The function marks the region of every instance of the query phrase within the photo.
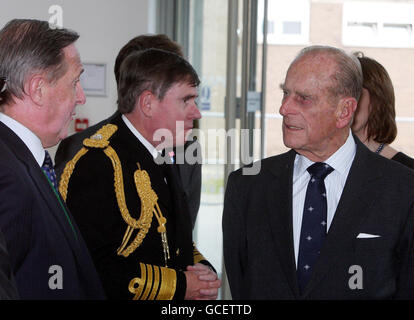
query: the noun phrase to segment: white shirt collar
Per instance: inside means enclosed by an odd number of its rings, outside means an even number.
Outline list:
[[[346,173],[349,168],[349,163],[353,161],[356,151],[356,146],[355,141],[352,134],[350,129],[348,137],[345,143],[333,154],[324,162],[331,166],[335,170],[342,174]],[[296,171],[295,169],[296,176],[302,175],[307,168],[314,163],[314,162],[302,155],[298,154],[295,159],[295,163]]]
[[[340,148],[329,158],[325,162],[341,174],[341,175],[347,173],[356,153],[356,144],[350,129],[348,137],[344,145]]]
[[[12,130],[25,144],[33,155],[36,161],[39,164],[40,168],[43,164],[45,156],[45,150],[42,145],[41,141],[34,133],[17,121],[3,113],[0,112],[0,121]]]
[[[132,124],[127,118],[125,115],[122,115],[122,119],[126,125],[130,130],[137,138],[146,148],[150,153],[153,157],[154,159],[158,157],[160,154],[160,153],[151,143],[146,140]]]

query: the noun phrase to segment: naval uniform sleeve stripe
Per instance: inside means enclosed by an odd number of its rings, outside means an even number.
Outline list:
[[[194,264],[195,264],[201,261],[206,260],[204,256],[199,252],[194,243],[193,244],[193,258]]]
[[[148,265],[140,263],[141,273],[141,277],[133,278],[130,282],[128,288],[130,292],[134,294],[133,300],[172,300],[176,291],[177,281],[177,275],[175,270],[170,268]]]
[[[140,296],[140,300],[147,300],[153,286],[153,276],[152,267],[149,265],[145,265],[146,271],[146,278],[145,289],[141,297]]]
[[[132,300],[139,300],[145,287],[146,283],[146,268],[145,264],[140,263],[141,275],[141,277],[137,277],[132,279],[129,284],[128,288],[131,293],[135,294],[135,295]]]
[[[153,266],[153,270],[154,276],[153,284],[151,289],[151,293],[148,298],[148,300],[154,300],[157,298],[160,286],[160,270],[158,266]]]

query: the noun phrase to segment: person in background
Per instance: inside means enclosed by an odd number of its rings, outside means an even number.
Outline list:
[[[67,29],[50,28],[48,22],[44,21],[24,19],[16,19],[7,23],[0,32],[0,76],[4,78],[6,83],[1,89],[0,117],[0,227],[4,235],[20,299],[104,299],[105,295],[99,278],[84,241],[71,214],[58,193],[56,179],[51,158],[46,149],[56,144],[67,135],[68,126],[74,114],[76,105],[85,104],[85,96],[79,80],[83,67],[75,43],[80,35]]]
[[[114,67],[114,72],[117,85],[119,85],[120,67],[125,58],[132,53],[147,49],[153,48],[160,49],[175,53],[183,57],[183,53],[180,46],[175,42],[171,40],[164,34],[159,34],[155,35],[142,35],[135,37],[122,47],[117,56]],[[200,204],[201,188],[201,179],[202,171],[201,160],[193,164],[185,163],[178,163],[177,166],[182,183],[183,188],[187,198],[192,228],[194,228]],[[60,142],[55,157],[55,169],[59,180],[65,166],[82,147],[83,139],[88,138],[104,125],[108,123],[120,113],[117,110],[112,116],[80,132],[70,136]],[[192,140],[185,143],[184,148],[179,147],[176,152],[184,152],[193,143],[198,144],[198,140]]]
[[[361,98],[360,98],[352,126],[352,131],[370,150],[387,158],[401,163],[404,165],[414,169],[414,159],[390,146],[396,137],[397,133],[397,127],[395,119],[396,115],[395,108],[395,98],[393,84],[387,71],[380,63],[373,59],[365,56],[362,52],[357,52],[353,54],[358,58],[362,68],[363,78],[363,86]]]

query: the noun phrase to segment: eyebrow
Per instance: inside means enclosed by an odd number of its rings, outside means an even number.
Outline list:
[[[194,99],[192,98],[196,98],[200,95],[196,94],[194,95],[187,95],[184,97],[182,98],[185,100]]]
[[[310,99],[314,100],[317,98],[314,95],[298,91],[294,91],[294,93],[300,96],[309,98]],[[285,83],[281,83],[279,86],[281,90],[286,91],[284,90],[289,91],[287,88],[286,90]]]

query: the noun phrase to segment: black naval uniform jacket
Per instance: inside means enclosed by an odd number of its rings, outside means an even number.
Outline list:
[[[134,173],[139,167],[148,172],[152,188],[158,196],[158,204],[163,216],[167,219],[166,227],[170,256],[166,269],[161,236],[157,230],[158,224],[156,217],[152,216],[151,225],[140,246],[127,257],[117,254],[128,226],[121,214],[114,187],[114,168],[111,160],[104,152],[104,148],[87,147],[88,152],[78,159],[68,182],[66,168],[60,179],[60,190],[67,182],[67,194],[66,201],[84,237],[102,281],[104,288],[109,299],[184,299],[186,288],[185,270],[187,266],[199,262],[209,265],[195,248],[192,241],[192,230],[184,192],[180,186],[175,171],[174,165],[167,165],[172,178],[167,173],[168,186],[164,179],[165,175],[148,151],[127,127],[119,114],[110,122],[118,128],[109,139],[109,144],[115,151],[121,162],[126,205],[132,218],[136,219],[140,217],[141,203],[134,180]],[[129,242],[135,240],[138,230],[134,230]]]

